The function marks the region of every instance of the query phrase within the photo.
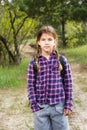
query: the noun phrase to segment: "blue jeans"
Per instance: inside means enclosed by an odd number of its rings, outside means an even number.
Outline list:
[[[64,112],[64,101],[60,102],[59,104],[53,105],[44,105],[44,108],[36,112],[34,112],[34,130],[69,130],[69,128],[68,119],[66,115],[65,117],[63,110]],[[41,107],[43,107],[42,105]]]

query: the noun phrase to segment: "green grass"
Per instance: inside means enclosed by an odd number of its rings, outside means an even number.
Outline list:
[[[26,84],[27,72],[28,62],[30,61],[26,60],[23,60],[21,64],[20,65],[16,65],[7,67],[1,67],[0,65],[0,88],[17,88],[22,86]]]
[[[83,64],[87,64],[87,45],[84,45],[76,48],[66,49],[62,50],[62,52],[66,54],[66,55],[72,59],[72,61],[78,63]]]

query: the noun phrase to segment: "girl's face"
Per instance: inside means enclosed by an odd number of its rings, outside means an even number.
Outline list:
[[[43,33],[41,36],[39,41],[38,42],[39,46],[40,45],[42,53],[52,53],[54,46],[56,46],[56,41],[51,33]]]

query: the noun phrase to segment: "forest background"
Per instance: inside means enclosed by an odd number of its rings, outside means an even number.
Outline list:
[[[15,0],[0,0],[1,1],[0,6],[0,63],[1,65],[6,64],[19,64],[21,63],[20,46],[21,45],[23,45],[30,40],[35,39],[36,34],[39,27],[43,25],[51,25],[55,27],[58,33],[59,43],[59,47],[64,47],[62,48],[71,47],[69,48],[75,47],[86,44],[87,42],[87,1],[85,0],[42,0]],[[35,43],[34,40],[33,43]]]

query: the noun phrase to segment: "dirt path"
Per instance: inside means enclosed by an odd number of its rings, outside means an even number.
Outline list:
[[[73,80],[73,100],[74,98],[73,105],[74,105],[73,110],[72,116],[68,119],[70,119],[70,122],[71,130],[87,130],[87,98],[86,100],[87,94],[87,70],[79,65],[80,64],[76,64],[72,66]]]
[[[0,90],[0,130],[33,130],[33,115],[31,111],[28,107],[27,93],[26,86],[20,90],[20,89],[16,91],[14,90],[8,90],[10,89],[4,90]],[[72,67],[73,79],[73,84],[74,102],[73,100],[74,105],[73,112],[71,116],[70,118],[69,116],[70,126],[71,130],[87,130],[87,98],[86,100],[87,94],[87,74],[86,72],[87,70],[82,69],[79,65],[74,65],[70,67]]]

